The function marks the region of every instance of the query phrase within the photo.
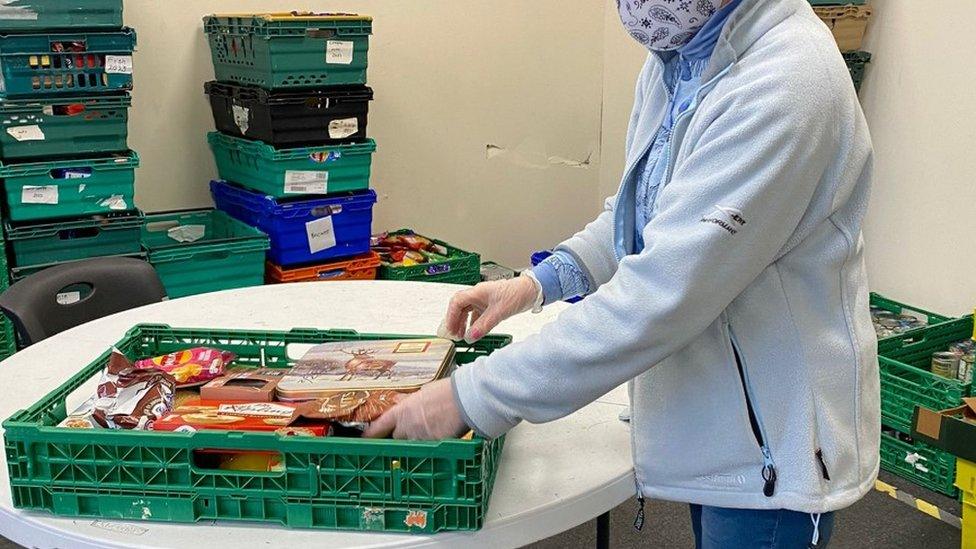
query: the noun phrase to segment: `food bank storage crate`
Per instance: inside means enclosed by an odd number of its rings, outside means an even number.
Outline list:
[[[904,334],[898,338],[891,338],[880,341],[878,347],[881,377],[882,423],[905,434],[911,432],[911,425],[915,407],[920,406],[934,410],[942,410],[959,406],[963,398],[971,394],[971,384],[940,376],[929,371],[933,353],[946,351],[952,343],[973,337],[973,316],[962,318]]]
[[[956,468],[956,458],[949,453],[900,433],[882,428],[880,451],[881,465],[883,469],[920,486],[956,498],[957,491],[953,484]]]
[[[866,5],[844,5],[842,6],[822,6],[814,7],[815,14],[828,26],[834,36],[839,48],[843,53],[860,49],[865,32],[867,23],[872,11],[871,7]]]
[[[269,246],[267,235],[258,230],[232,218],[219,210],[191,211],[148,215],[143,229],[142,243],[170,298],[174,298],[228,289],[262,285],[264,281],[264,255]],[[175,230],[187,230],[187,236],[202,229],[202,235],[196,240],[181,242],[170,234]]]
[[[0,177],[3,181],[6,197],[6,206],[10,221],[16,222],[86,216],[132,210],[134,202],[135,169],[139,166],[139,157],[133,150],[126,153],[97,158],[53,161],[37,161],[18,163],[0,163]]]
[[[275,433],[214,431],[164,432],[65,429],[54,427],[67,416],[67,396],[106,369],[109,351],[28,409],[20,411],[3,423],[7,463],[14,506],[24,510],[46,511],[63,516],[192,523],[213,520],[259,521],[299,528],[425,533],[453,530],[477,530],[483,526],[504,439],[419,441],[283,436]],[[242,367],[290,367],[301,354],[294,348],[329,342],[418,337],[387,334],[362,334],[348,330],[295,329],[287,332],[197,329],[144,325],[133,328],[115,347],[132,359],[142,359],[202,345],[232,351]],[[285,470],[271,473],[203,468],[194,461],[195,452],[210,449],[280,452]],[[510,343],[510,336],[491,335],[472,345],[460,343],[456,355],[457,364],[467,364]]]
[[[136,31],[124,27],[121,31],[104,32],[37,34],[16,35],[6,34],[0,35],[0,67],[2,71],[2,94],[8,97],[21,96],[43,96],[131,90],[132,86],[132,56],[136,43]]]
[[[349,193],[325,197],[309,197],[281,200],[220,181],[212,181],[211,193],[218,208],[238,219],[267,233],[272,241],[268,257],[272,262],[282,266],[290,266],[360,255],[368,253],[372,221],[372,209],[377,200],[375,192]]]
[[[863,81],[866,65],[870,62],[872,57],[870,53],[862,51],[855,51],[842,54],[850,72],[856,91],[860,91],[859,90]]]
[[[366,84],[369,38],[372,31],[372,18],[357,15],[323,14],[270,13],[213,15],[204,18],[204,29],[207,34],[211,50],[216,80],[258,86],[268,89],[281,89],[316,88],[338,85]]]
[[[104,28],[118,28],[123,26],[123,0],[6,0],[0,8],[0,32],[23,32],[27,31]]]
[[[915,330],[923,330],[926,328],[952,320],[952,317],[935,313],[907,304],[888,298],[880,294],[872,292],[870,295],[870,306],[898,315],[909,315],[925,321],[926,326],[918,328],[912,331],[907,331],[891,337],[895,339],[905,340],[908,336],[906,334],[914,333]]]
[[[57,98],[7,100],[0,103],[0,157],[7,160],[46,157],[61,157],[109,153],[127,150],[128,120],[128,111],[131,105],[131,98],[125,94],[56,99]]]
[[[310,266],[288,268],[268,262],[266,268],[266,283],[281,283],[356,280],[375,280],[381,260],[377,254],[371,252],[364,255],[345,260]]]
[[[382,263],[377,277],[382,280],[412,281],[446,283],[466,285],[476,285],[482,280],[480,271],[481,259],[479,254],[465,251],[440,240],[424,237],[447,250],[447,259],[443,261],[438,261],[410,266],[395,266]],[[403,229],[388,233],[392,235],[417,234],[412,229]]]
[[[317,146],[362,141],[367,137],[367,121],[369,101],[373,99],[373,90],[365,86],[349,86],[302,91],[270,92],[262,88],[210,81],[204,88],[209,97],[216,127],[221,133],[263,141],[277,147]]]
[[[49,268],[81,260],[71,260],[69,261],[53,262],[49,263],[24,266],[12,267],[9,271],[11,282],[17,282],[27,277]],[[146,253],[141,251],[136,253],[107,256],[99,256],[102,257],[122,257],[142,260],[148,262],[148,257]]]
[[[218,132],[211,132],[208,138],[221,178],[278,198],[300,195],[316,194],[321,195],[369,189],[372,155],[377,145],[372,139],[356,144],[335,145],[326,147],[278,149],[259,141],[252,141],[228,136]]]
[[[14,266],[26,266],[76,260],[104,256],[133,254],[141,251],[140,236],[145,219],[143,213],[137,210],[122,213],[71,220],[22,224],[5,223],[5,233],[11,248]]]
[[[0,360],[4,360],[17,352],[17,341],[13,322],[4,314],[0,312]],[[5,246],[3,240],[0,238],[0,293],[7,289],[12,281],[8,276],[8,270]]]

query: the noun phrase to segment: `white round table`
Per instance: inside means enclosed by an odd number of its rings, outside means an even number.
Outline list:
[[[421,536],[291,529],[266,524],[215,522],[181,524],[61,518],[13,509],[6,463],[0,470],[0,534],[27,547],[48,548],[172,547],[239,548],[260,546],[303,547],[517,547],[555,535],[608,512],[635,494],[628,426],[617,418],[627,402],[622,387],[566,418],[546,425],[521,424],[508,435],[484,528],[477,532]],[[292,284],[241,289],[179,299],[128,311],[85,324],[36,344],[0,364],[0,420],[34,403],[115,343],[136,323],[162,323],[177,327],[198,327],[285,330],[297,327],[354,329],[363,332],[434,334],[450,298],[460,287],[450,285],[369,281]],[[536,332],[565,307],[555,304],[539,315],[523,314],[502,324],[495,332],[510,334],[518,341]]]

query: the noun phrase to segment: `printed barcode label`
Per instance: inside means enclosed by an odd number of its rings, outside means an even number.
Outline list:
[[[326,194],[328,186],[328,172],[324,171],[305,171],[287,170],[285,176],[285,194]]]

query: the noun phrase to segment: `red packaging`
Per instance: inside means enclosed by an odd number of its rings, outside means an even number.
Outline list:
[[[209,348],[200,347],[176,352],[161,356],[137,361],[134,366],[139,369],[157,368],[173,376],[176,380],[178,386],[184,386],[205,383],[224,374],[226,367],[237,357],[233,353]]]
[[[153,429],[159,431],[193,432],[199,430],[221,430],[279,432],[284,435],[327,436],[331,433],[331,423],[324,420],[312,420],[300,417],[295,413],[298,405],[276,402],[253,402],[249,403],[212,401],[193,399],[187,401],[168,414],[153,423]]]

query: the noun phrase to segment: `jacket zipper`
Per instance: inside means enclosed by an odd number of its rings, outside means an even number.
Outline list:
[[[751,393],[744,363],[741,357],[737,343],[729,325],[729,337],[744,393],[749,419],[754,436],[763,456],[763,467],[761,473],[764,483],[763,492],[766,497],[774,496],[777,477],[777,472],[767,441],[763,427],[752,401]]]

